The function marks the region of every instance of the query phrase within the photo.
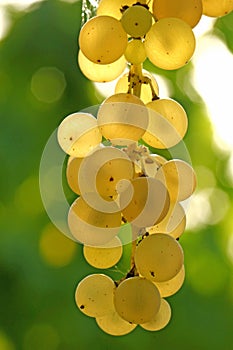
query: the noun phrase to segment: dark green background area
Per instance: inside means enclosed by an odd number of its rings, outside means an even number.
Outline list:
[[[12,21],[12,27],[0,45],[0,221],[0,350],[81,350],[92,349],[101,350],[116,349],[127,350],[152,349],[175,350],[231,350],[233,342],[233,267],[227,254],[227,242],[232,232],[233,196],[232,186],[224,174],[229,154],[212,147],[212,129],[206,114],[206,108],[196,92],[195,101],[190,100],[185,92],[177,85],[177,71],[167,72],[153,68],[156,74],[165,76],[173,86],[173,98],[180,102],[186,110],[189,118],[189,130],[184,140],[190,153],[194,169],[204,165],[216,176],[216,186],[227,194],[230,205],[224,219],[215,225],[207,224],[195,231],[187,230],[180,240],[185,252],[186,281],[179,293],[169,298],[173,313],[172,322],[161,332],[147,332],[139,327],[130,334],[122,337],[112,337],[103,333],[96,325],[95,320],[82,315],[76,307],[73,298],[75,286],[90,270],[82,256],[82,247],[77,244],[75,255],[69,265],[60,268],[50,265],[44,260],[39,248],[42,230],[50,221],[45,211],[40,197],[39,180],[39,170],[40,160],[47,140],[65,116],[71,113],[101,102],[101,97],[96,93],[92,84],[81,73],[77,65],[77,39],[81,21],[81,2],[71,4],[60,1],[50,0],[33,6],[29,12],[18,12],[9,6],[8,11]],[[30,87],[33,74],[42,67],[55,67],[64,73],[67,85],[61,98],[52,104],[40,101],[33,95]],[[233,50],[233,13],[218,20],[213,31]],[[179,77],[188,81],[193,67],[191,62],[179,71]],[[208,183],[208,179],[198,179],[200,185]],[[145,68],[152,69],[151,65],[147,62]]]

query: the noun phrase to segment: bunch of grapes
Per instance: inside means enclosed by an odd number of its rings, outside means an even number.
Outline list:
[[[156,153],[152,154],[150,149],[168,149],[178,144],[184,137],[187,131],[188,123],[186,112],[179,103],[171,99],[159,99],[159,89],[156,81],[150,73],[143,70],[143,62],[148,58],[155,66],[168,70],[177,69],[185,65],[193,55],[195,48],[195,39],[192,29],[200,20],[203,13],[210,16],[222,16],[233,9],[233,1],[183,0],[156,0],[152,1],[118,0],[101,0],[97,9],[97,15],[86,22],[81,29],[79,39],[80,50],[78,56],[80,69],[90,80],[103,82],[112,80],[121,75],[127,64],[129,70],[117,82],[114,94],[106,98],[99,107],[95,115],[84,112],[73,113],[64,119],[58,129],[58,141],[61,147],[69,156],[66,172],[68,184],[77,197],[71,206],[68,215],[68,225],[74,239],[83,244],[83,254],[87,262],[97,269],[107,269],[117,265],[123,254],[122,226],[129,225],[132,233],[131,242],[131,265],[127,273],[119,280],[115,281],[106,274],[100,272],[87,276],[78,284],[75,294],[76,303],[81,312],[96,319],[98,326],[107,333],[113,335],[123,335],[129,333],[139,325],[146,330],[155,331],[164,328],[171,318],[171,308],[166,298],[176,293],[183,285],[185,274],[183,249],[178,241],[185,229],[186,216],[183,204],[194,192],[196,185],[196,177],[193,168],[186,162],[180,159],[168,159]]]

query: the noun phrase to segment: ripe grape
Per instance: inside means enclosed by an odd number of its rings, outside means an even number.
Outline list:
[[[151,321],[144,323],[140,325],[143,329],[150,331],[157,331],[162,329],[166,327],[169,322],[171,318],[171,308],[169,304],[165,299],[161,299],[161,301],[160,308],[158,312],[153,318]]]
[[[135,0],[113,0],[115,1],[109,0],[100,0],[97,10],[97,15],[106,15],[114,17],[120,20],[122,16],[122,14],[121,10],[123,5],[126,6],[130,6],[134,4],[135,2]]]
[[[82,280],[78,283],[75,293],[75,300],[77,305],[81,312],[82,312],[88,316],[93,317],[99,317],[105,315],[113,309],[113,295],[115,287],[113,280],[109,277],[103,274],[93,274],[88,276],[87,276]]]
[[[144,44],[141,40],[135,39],[134,39],[130,41],[127,46],[124,55],[127,61],[133,64],[139,64],[143,63],[146,59],[147,57],[145,49]]]
[[[162,18],[173,17],[179,18],[188,23],[191,27],[195,27],[200,20],[202,15],[202,0],[175,0],[177,1],[171,0],[153,0],[153,13],[156,19],[158,20]]]
[[[103,269],[109,268],[117,264],[120,259],[122,255],[123,250],[121,241],[118,237],[114,237],[113,239],[104,245],[97,247],[88,246],[84,245],[83,250],[83,254],[87,262],[92,266],[96,268]]]
[[[167,281],[161,282],[154,282],[158,289],[161,295],[161,297],[168,297],[175,294],[182,286],[184,282],[185,276],[185,270],[184,265],[183,265],[180,271],[171,279]]]
[[[78,182],[78,174],[81,163],[84,158],[78,158],[70,156],[67,163],[66,174],[67,181],[69,186],[73,192],[80,195],[81,193]]]
[[[159,309],[160,305],[161,298],[158,290],[156,286],[150,281],[146,279],[139,277],[132,277],[125,280],[116,288],[114,298],[114,302],[115,308],[117,312],[123,319],[127,321],[135,324],[139,324],[147,322],[151,320],[155,316]]]
[[[171,279],[181,270],[184,260],[182,247],[172,236],[165,234],[159,233],[157,234],[149,235],[141,241],[138,245],[136,249],[135,256],[135,261],[136,267],[140,274],[146,278],[152,281],[163,282]]]
[[[195,48],[195,37],[190,26],[185,22],[180,19],[176,18],[162,18],[152,25],[151,29],[149,31],[146,35],[145,40],[145,47],[147,55],[150,61],[156,66],[160,68],[168,70],[172,70],[180,68],[188,63],[194,52]]]
[[[171,201],[175,202],[184,200],[190,197],[194,191],[196,186],[196,176],[193,169],[189,164],[184,161],[177,159],[172,159],[163,164],[159,169],[155,176],[155,178],[161,181],[166,187],[169,193]]]
[[[97,125],[97,121],[95,117],[90,114],[86,113],[73,113],[65,118],[61,123],[58,128],[57,136],[59,144],[64,151],[68,154],[72,156],[81,158],[84,157],[99,144],[102,140],[102,136]]]
[[[98,326],[106,333],[115,336],[120,336],[125,335],[129,333],[134,330],[137,326],[136,324],[133,324],[127,321],[120,317],[118,313],[115,310],[102,317],[97,317],[96,320]]]
[[[142,137],[145,142],[151,146],[155,148],[168,148],[172,147],[181,141],[186,133],[188,125],[188,121],[186,113],[182,106],[177,102],[171,99],[160,99],[150,102],[146,105],[149,110],[149,122],[147,130]]]
[[[126,32],[126,33],[135,38],[142,37],[148,32],[151,27],[152,23],[152,16],[150,12],[144,7],[140,5],[130,6],[127,10],[125,10],[122,16],[121,21],[123,27]]]
[[[78,59],[78,61],[79,67],[83,74],[90,80],[96,82],[107,82],[111,81],[115,79],[123,72],[126,67],[126,61],[124,57],[125,56],[122,56],[117,60],[112,63],[108,64],[101,64],[95,63],[91,61],[83,54],[81,50],[79,50]]]
[[[92,18],[84,24],[80,31],[79,38],[79,45],[81,50],[86,57],[91,61],[95,63],[103,64],[107,64],[112,63],[119,59],[123,54],[126,48],[127,44],[127,35],[123,28],[121,24],[117,19],[110,16],[97,16]]]
[[[97,116],[97,122],[100,130],[103,136],[107,139],[111,140],[112,143],[118,145],[126,145],[139,140],[144,133],[147,127],[148,123],[148,113],[147,109],[144,104],[140,99],[140,98],[134,95],[126,93],[120,93],[113,95],[104,100],[99,109]]]
[[[233,0],[221,0],[223,1],[215,0],[202,0],[203,6],[203,14],[207,16],[214,17],[220,17],[226,15],[232,11],[233,9]]]

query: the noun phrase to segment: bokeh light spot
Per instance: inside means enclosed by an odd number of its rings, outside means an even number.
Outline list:
[[[66,81],[64,75],[60,70],[55,67],[42,67],[33,74],[31,81],[31,90],[33,94],[39,101],[47,103],[53,103],[59,100],[63,94],[66,87]]]
[[[15,350],[15,347],[11,340],[6,336],[4,332],[0,330],[0,349],[3,350]]]
[[[68,238],[63,235],[53,224],[49,223],[43,230],[40,239],[39,247],[41,255],[45,262],[50,265],[56,267],[62,267],[67,265],[71,262],[75,255],[76,251],[77,244]]]

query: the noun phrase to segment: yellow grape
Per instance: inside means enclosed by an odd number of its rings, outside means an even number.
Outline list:
[[[169,322],[171,318],[171,308],[169,304],[165,299],[161,299],[160,309],[159,309],[158,313],[154,316],[152,320],[143,324],[139,325],[144,329],[150,331],[157,331],[162,329],[166,327]]]
[[[143,63],[146,59],[147,57],[145,49],[144,44],[141,40],[135,39],[129,41],[124,54],[126,60],[131,63],[136,65],[139,64]]]
[[[161,233],[150,235],[141,241],[138,245],[136,249],[135,256],[135,261],[136,267],[139,273],[144,277],[152,281],[161,282],[169,280],[175,276],[181,269],[184,261],[183,251],[181,246],[172,236]]]
[[[144,133],[147,127],[148,123],[148,113],[147,109],[142,101],[138,97],[131,94],[125,93],[120,93],[113,95],[104,100],[99,109],[97,116],[97,122],[100,130],[103,136],[114,144],[121,145],[126,145],[134,142],[139,140]]]
[[[115,79],[123,72],[126,67],[126,61],[124,57],[125,56],[122,56],[117,60],[112,63],[108,64],[98,64],[91,61],[87,58],[85,56],[82,52],[83,51],[79,50],[78,59],[78,61],[79,67],[83,74],[90,80],[96,82],[107,82],[111,81]]]
[[[115,336],[120,336],[125,335],[129,333],[134,330],[137,326],[136,324],[129,323],[129,322],[121,318],[118,313],[114,310],[111,312],[104,316],[96,318],[97,325],[106,333]]]
[[[160,148],[160,149],[172,147],[181,141],[185,135],[188,127],[188,122],[187,115],[185,111],[181,105],[177,102],[171,99],[160,99],[148,103],[147,106],[149,110],[149,122],[147,130],[142,137],[145,142],[151,146],[155,148]]]
[[[95,150],[90,156],[89,156],[84,159],[81,166],[79,170],[79,186],[83,197],[90,192],[96,193],[106,199],[117,194],[116,189],[117,183],[122,179],[132,179],[134,174],[134,169],[133,164],[125,152],[117,148],[108,146]],[[104,204],[100,200],[95,209],[102,211],[106,211]]]
[[[148,231],[150,234],[161,233],[165,233],[169,234],[175,238],[179,238],[181,236],[185,229],[186,225],[186,216],[185,212],[183,208],[179,202],[175,202],[177,203],[170,203],[170,207],[168,212],[166,216],[162,221],[155,225],[149,228]]]
[[[156,66],[160,68],[168,70],[172,70],[180,68],[189,62],[194,52],[195,48],[195,37],[193,33],[192,28],[185,22],[180,19],[176,18],[162,18],[152,25],[151,29],[149,31],[146,35],[145,40],[145,47],[147,55],[150,61]]]
[[[220,17],[226,15],[232,11],[233,11],[233,0],[202,0],[203,6],[203,14],[207,16],[214,17]]]
[[[145,177],[140,177],[134,179],[128,183],[128,187],[120,194],[119,204],[123,215],[127,221],[133,224],[138,227],[146,227],[151,226],[160,221],[165,217],[169,209],[170,202],[168,193],[164,185],[159,181],[153,178]]]
[[[202,0],[165,0],[153,0],[153,13],[156,19],[158,20],[162,18],[173,17],[179,18],[184,21],[188,23],[191,27],[195,27],[200,20],[202,15]]]
[[[80,31],[79,38],[79,46],[84,55],[91,61],[95,63],[102,64],[107,64],[112,63],[120,58],[123,54],[126,48],[127,44],[127,35],[122,26],[120,22],[115,18],[108,16],[97,16],[92,18],[84,24]]]
[[[84,158],[80,158],[72,157],[70,156],[67,163],[66,174],[67,181],[69,186],[73,192],[80,195],[81,194],[78,182],[78,174],[81,163],[83,159]]]
[[[93,274],[88,276],[87,276],[82,280],[79,283],[76,288],[75,295],[75,299],[77,306],[81,312],[88,316],[93,317],[99,317],[105,315],[113,309],[113,297],[115,286],[114,281],[109,277],[103,274]]]
[[[116,210],[118,209],[116,203],[114,203],[116,206],[115,212],[111,213],[98,211],[88,205],[82,197],[78,197],[73,203],[70,208],[68,215],[68,224],[73,237],[83,244],[93,246],[99,246],[105,244],[111,240],[118,232],[121,225],[121,212]]]
[[[120,20],[122,16],[122,11],[121,13],[122,6],[130,6],[134,4],[136,0],[100,0],[97,10],[97,15],[106,15],[114,17]]]
[[[127,93],[127,92],[129,88],[129,73],[127,73],[120,77],[115,87],[115,93]],[[145,104],[151,101],[153,97],[151,88],[149,84],[148,83],[144,83],[141,85],[141,89],[140,98]],[[142,71],[143,75],[144,81],[146,81],[150,80],[153,88],[157,96],[159,95],[159,89],[158,84],[156,80],[152,74],[144,70]]]
[[[150,12],[144,7],[140,5],[135,5],[137,6],[132,6],[126,10],[124,12],[121,18],[121,22],[123,27],[126,32],[126,33],[135,38],[142,37],[148,32],[151,27],[152,23],[152,16]]]
[[[84,157],[99,144],[102,140],[102,136],[98,127],[96,118],[90,114],[86,113],[73,113],[65,118],[61,123],[58,128],[57,136],[60,147],[68,154],[72,156],[81,158]]]
[[[115,308],[118,314],[125,320],[132,323],[137,324],[141,324],[149,321],[155,316],[158,311],[160,307],[160,303],[161,299],[159,292],[156,286],[150,281],[146,279],[139,277],[133,277],[125,280],[116,288],[114,298],[114,302]]]
[[[96,268],[102,269],[106,269],[111,267],[117,264],[120,259],[122,255],[123,250],[121,241],[118,237],[114,237],[113,239],[104,245],[97,247],[88,246],[84,245],[83,250],[83,254],[87,262],[92,266]]]
[[[154,282],[158,289],[160,293],[161,297],[168,297],[177,293],[182,286],[184,282],[185,276],[185,270],[184,265],[183,265],[180,271],[171,279],[167,281],[163,282]]]
[[[175,202],[184,200],[190,197],[194,191],[196,186],[196,177],[195,173],[193,169],[189,164],[184,161],[177,159],[173,159],[163,164],[159,169],[155,176],[155,178],[161,181],[166,187],[169,193],[171,201]]]

